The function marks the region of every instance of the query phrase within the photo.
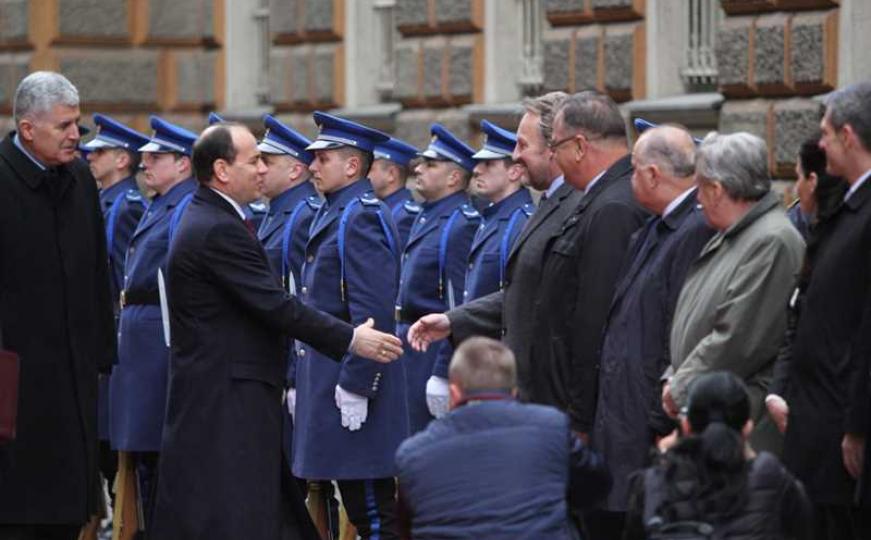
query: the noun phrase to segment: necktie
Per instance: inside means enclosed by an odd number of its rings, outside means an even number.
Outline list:
[[[245,225],[248,230],[250,234],[256,238],[256,233],[254,224],[252,220],[250,219],[245,219],[244,221]]]

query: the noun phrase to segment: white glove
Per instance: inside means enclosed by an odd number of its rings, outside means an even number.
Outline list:
[[[448,411],[449,399],[449,384],[447,379],[435,376],[431,376],[428,380],[426,386],[426,398],[427,406],[431,414],[436,418],[440,418],[446,415]]]
[[[367,418],[368,410],[368,398],[345,390],[338,385],[335,388],[335,396],[336,404],[341,413],[341,423],[343,427],[347,428],[351,431],[359,430]]]
[[[286,395],[286,406],[291,417],[295,422],[295,409],[296,393],[295,388],[288,388]]]

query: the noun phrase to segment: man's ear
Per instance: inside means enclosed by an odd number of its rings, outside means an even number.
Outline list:
[[[513,163],[508,166],[507,172],[509,181],[513,183],[519,182],[523,175],[524,171],[524,167],[517,163]]]
[[[27,118],[22,118],[18,123],[18,132],[21,139],[30,143],[34,141],[34,136],[33,132],[35,127],[33,121]]]
[[[117,151],[115,157],[115,168],[118,170],[128,170],[130,165],[131,159],[129,155],[126,151]]]
[[[227,170],[228,166],[227,162],[223,159],[218,159],[213,162],[212,169],[213,175],[215,179],[222,183],[226,183],[228,180],[228,174]]]
[[[459,385],[453,382],[449,382],[450,408],[453,409],[459,406],[462,401],[464,396],[462,390]]]

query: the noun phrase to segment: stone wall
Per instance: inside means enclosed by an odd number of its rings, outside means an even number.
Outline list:
[[[15,87],[28,72],[43,69],[57,70],[65,74],[80,90],[84,124],[89,125],[91,112],[107,112],[145,132],[149,132],[148,117],[150,113],[160,114],[192,129],[202,129],[204,113],[221,107],[223,96],[222,52],[223,26],[223,0],[217,0],[50,0],[0,0],[0,114],[8,119]]]

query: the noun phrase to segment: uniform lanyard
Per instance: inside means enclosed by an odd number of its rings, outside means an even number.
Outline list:
[[[288,278],[289,268],[290,243],[296,221],[303,207],[308,204],[304,198],[293,209],[289,218],[285,224],[282,230],[281,259],[281,274],[283,283],[285,290],[289,290],[288,287],[289,282]],[[294,294],[296,291],[288,291]]]
[[[450,216],[445,227],[441,232],[438,251],[438,269],[439,273],[438,292],[440,299],[445,299],[445,294],[444,285],[445,279],[447,252],[449,238],[451,229],[461,213],[461,209],[457,208]]]
[[[347,287],[345,276],[345,239],[347,224],[353,208],[361,199],[355,198],[346,206],[342,213],[339,223],[338,236],[337,241],[340,266],[340,293],[343,303],[346,298]],[[376,213],[379,219],[380,224],[388,243],[388,247],[395,258],[398,258],[398,250],[389,226],[386,221],[379,203],[379,207]]]

